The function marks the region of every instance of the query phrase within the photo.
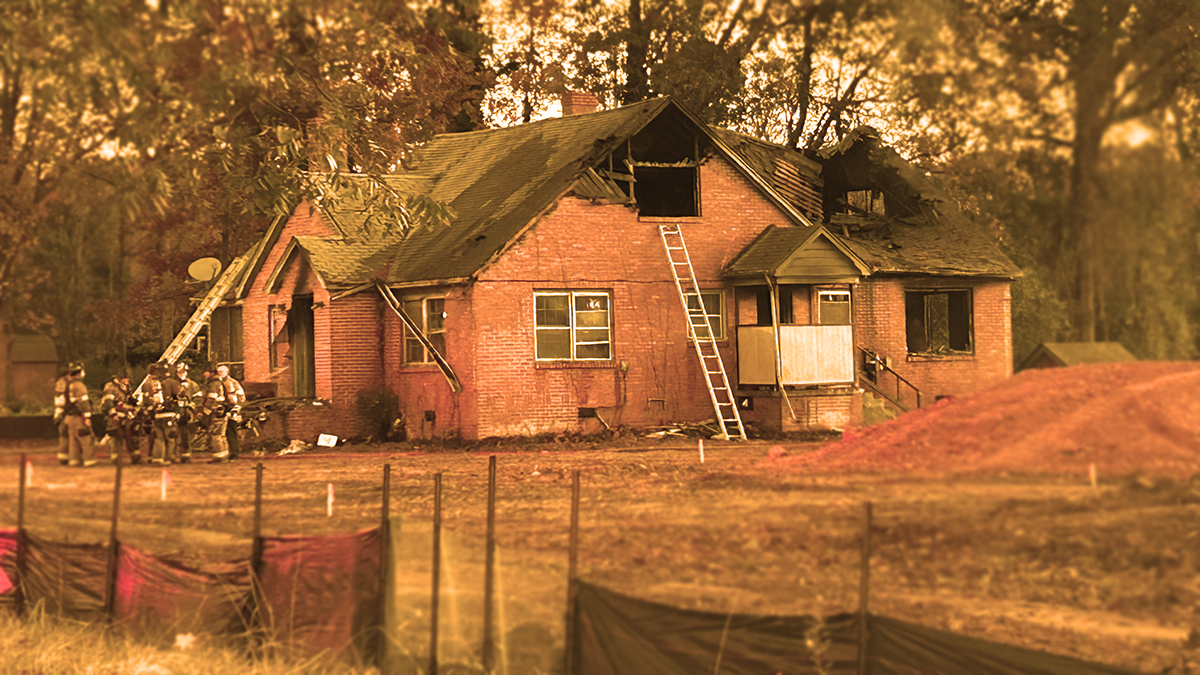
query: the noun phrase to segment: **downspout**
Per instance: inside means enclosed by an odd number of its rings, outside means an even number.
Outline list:
[[[463,389],[462,385],[447,360],[438,351],[416,323],[403,310],[400,303],[388,287],[380,281],[376,281],[375,284],[384,300],[399,317],[404,324],[430,353],[438,367],[445,377],[454,393],[460,393]]]
[[[772,322],[774,337],[776,384],[788,409],[789,414],[793,420],[797,419],[792,405],[782,380],[781,342],[779,316],[778,299],[775,286],[769,274],[763,272],[768,286],[772,311]]]

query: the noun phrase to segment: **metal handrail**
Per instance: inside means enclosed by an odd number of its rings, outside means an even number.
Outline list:
[[[876,374],[881,370],[890,373],[896,380],[896,393],[894,398],[883,391],[879,384],[878,379],[867,381],[871,389],[888,399],[892,403],[907,412],[908,408],[903,402],[901,395],[901,384],[905,385],[913,391],[915,395],[917,408],[922,407],[922,393],[918,388],[890,367],[881,356],[862,347],[855,348],[863,354],[863,360],[859,363],[872,362],[876,367]],[[867,374],[860,368],[860,375]],[[860,382],[864,379],[860,376]]]

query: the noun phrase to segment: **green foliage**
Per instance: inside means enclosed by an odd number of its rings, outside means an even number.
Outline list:
[[[479,52],[489,43],[478,23],[477,3],[465,2],[414,9],[405,4],[368,0],[298,1],[285,4],[256,0],[213,6],[200,3],[81,3],[71,0],[12,4],[0,17],[0,191],[0,314],[19,328],[56,333],[65,357],[125,360],[130,351],[160,352],[190,312],[188,298],[200,289],[188,285],[185,271],[191,260],[212,255],[226,262],[247,250],[274,216],[287,215],[300,199],[310,198],[319,208],[352,200],[370,219],[400,231],[452,218],[448,210],[394,189],[383,179],[407,160],[412,148],[442,130],[476,128],[488,77],[480,72]]]
[[[1045,283],[1039,265],[1029,265],[1024,268],[1024,276],[1013,281],[1011,288],[1012,333],[1014,366],[1020,364],[1040,343],[1061,341],[1066,337],[1070,324],[1070,314],[1067,304]]]

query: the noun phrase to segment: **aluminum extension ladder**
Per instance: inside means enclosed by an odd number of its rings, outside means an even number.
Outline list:
[[[175,362],[183,353],[202,328],[207,323],[213,312],[222,302],[226,293],[234,286],[241,277],[251,258],[251,252],[238,257],[224,270],[180,331],[161,356],[160,361]],[[134,395],[139,395],[148,377],[144,377],[135,390]]]
[[[711,328],[700,291],[679,224],[660,224],[659,231],[666,251],[675,285],[687,320],[689,337],[695,348],[709,393],[711,401],[722,431],[720,438],[746,440],[746,435]],[[697,308],[689,308],[688,296],[695,296]]]

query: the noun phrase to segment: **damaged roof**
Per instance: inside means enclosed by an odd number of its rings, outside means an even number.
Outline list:
[[[822,190],[821,165],[797,151],[781,145],[775,144],[732,130],[712,127],[712,131],[732,150],[740,154],[751,168],[762,176],[787,199],[794,204],[814,223],[822,221]]]
[[[992,234],[971,221],[933,180],[931,176],[882,143],[879,133],[869,126],[855,128],[841,143],[822,151],[825,211],[828,216],[828,228],[875,273],[893,273],[1014,278],[1021,276],[1021,271],[1002,251]],[[836,213],[845,208],[847,192],[870,191],[882,198],[883,212]]]
[[[395,286],[464,282],[482,271],[570,191],[603,197],[608,186],[593,171],[606,157],[657,118],[670,119],[711,142],[711,150],[725,157],[798,225],[809,226],[830,203],[830,195],[848,189],[875,189],[884,195],[887,214],[833,214],[823,233],[865,273],[904,273],[1012,277],[1020,274],[988,233],[970,223],[920,170],[883,145],[876,131],[863,126],[814,161],[790,149],[727,130],[709,127],[667,96],[608,111],[543,120],[509,128],[440,135],[415,153],[412,171],[388,178],[388,185],[400,195],[422,194],[450,209],[449,224],[426,225],[408,233],[369,221],[361,204],[351,199],[325,211],[338,236],[295,238],[271,277],[273,283],[291,259],[301,254],[330,290],[349,290],[378,279]],[[756,254],[784,260],[797,249],[789,243],[804,244],[814,229],[802,226],[795,235],[774,227],[769,239],[755,242]],[[278,238],[282,223],[275,223],[254,251],[253,275]],[[752,265],[751,259],[741,256],[739,264]],[[243,281],[236,294],[247,291]]]
[[[412,173],[397,177],[396,189],[408,193],[418,190],[453,212],[448,224],[424,226],[408,233],[383,231],[364,220],[363,211],[347,203],[330,210],[342,237],[299,237],[292,243],[282,265],[294,254],[303,254],[328,288],[349,288],[379,277],[391,286],[464,281],[482,270],[573,187],[594,188],[595,176],[589,171],[653,120],[664,114],[708,137],[714,149],[725,156],[799,224],[809,224],[797,208],[705,126],[667,96],[608,111],[543,120],[509,128],[437,136],[415,154]]]

